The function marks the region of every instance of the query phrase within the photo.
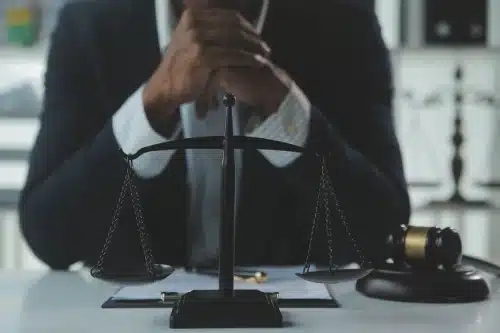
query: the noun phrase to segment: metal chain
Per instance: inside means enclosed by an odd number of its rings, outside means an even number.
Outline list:
[[[128,189],[130,195],[138,229],[141,245],[145,260],[145,264],[148,275],[153,276],[154,274],[154,270],[155,262],[151,247],[149,246],[148,235],[142,212],[142,208],[139,199],[139,195],[133,179],[133,175],[132,160],[127,161],[127,166],[125,175],[125,179],[122,185],[117,205],[113,216],[111,225],[98,261],[95,267],[102,270],[104,264],[104,260],[107,254],[112,241],[112,238],[117,228],[126,193]]]
[[[329,268],[330,272],[339,267],[333,264],[333,237],[331,223],[331,217],[329,197],[332,198],[337,212],[342,223],[359,258],[361,267],[364,267],[366,262],[365,257],[360,249],[354,236],[349,227],[343,210],[340,206],[337,196],[333,187],[331,179],[328,172],[327,161],[326,157],[322,157],[321,164],[321,172],[315,211],[309,240],[309,245],[304,268],[303,273],[309,272],[310,266],[309,262],[310,258],[315,229],[317,228],[317,221],[320,215],[320,203],[322,198],[324,203],[325,223],[325,227],[326,231],[328,248]]]
[[[313,219],[311,231],[310,233],[308,249],[305,261],[305,265],[303,269],[303,273],[305,273],[309,272],[310,267],[310,263],[309,262],[312,250],[312,246],[314,237],[314,235],[317,225],[317,221],[318,217],[320,214],[320,206],[321,198],[323,195],[323,190],[320,182],[320,186],[318,188],[317,193],[317,197],[315,211]]]
[[[124,201],[126,193],[131,176],[131,169],[127,168],[124,181],[121,188],[117,204],[107,236],[99,258],[95,268],[102,270],[103,264],[108,251],[112,241],[112,238],[116,230],[118,224],[121,211]]]
[[[133,180],[133,176],[132,174],[129,183],[129,190],[131,195],[132,203],[139,233],[141,245],[143,251],[147,273],[151,276],[155,275],[154,274],[154,270],[155,262],[151,247],[149,244],[149,237],[144,219],[137,189]],[[130,162],[129,169],[132,169],[131,160]]]
[[[329,198],[328,193],[329,189],[328,184],[328,174],[326,169],[327,167],[326,163],[326,159],[324,156],[322,159],[320,186],[322,190],[323,194],[324,205],[325,217],[325,227],[327,238],[328,250],[329,268],[330,272],[333,272],[333,269],[338,267],[333,265],[333,237],[331,223],[331,216]]]
[[[325,180],[328,192],[329,192],[333,200],[341,221],[346,231],[350,238],[351,243],[358,255],[360,262],[361,267],[365,267],[365,257],[360,249],[354,236],[349,227],[343,210],[340,206],[338,199],[333,187],[331,180],[328,173],[328,169],[326,167],[326,160],[325,162],[324,168],[325,172]],[[368,261],[369,265],[371,263]]]

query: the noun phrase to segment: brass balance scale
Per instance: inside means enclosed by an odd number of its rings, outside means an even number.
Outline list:
[[[91,275],[95,278],[121,284],[147,284],[168,278],[174,271],[174,267],[156,263],[148,240],[148,235],[137,190],[134,181],[132,161],[147,152],[178,149],[222,149],[224,153],[222,167],[222,211],[219,242],[219,263],[218,272],[219,288],[215,290],[194,290],[183,295],[173,305],[170,320],[170,328],[201,328],[284,327],[283,318],[275,295],[257,290],[234,290],[234,226],[235,174],[234,149],[252,148],[295,152],[307,154],[312,152],[301,147],[265,139],[232,135],[232,109],[236,101],[232,95],[227,95],[223,98],[226,109],[226,128],[224,136],[182,139],[163,143],[143,148],[133,155],[123,155],[128,165],[113,219],[98,262],[91,270]],[[392,263],[375,266],[366,260],[353,235],[338,201],[328,173],[327,162],[329,155],[327,151],[316,151],[312,153],[321,159],[321,173],[316,205],[309,241],[309,247],[303,271],[296,274],[299,278],[315,283],[330,284],[356,280],[356,290],[367,296],[380,299],[412,302],[449,303],[481,301],[487,299],[490,293],[487,283],[475,269],[461,265],[462,253],[460,237],[453,229],[428,228],[403,226],[387,238],[387,259],[392,259]],[[117,273],[104,267],[104,261],[119,222],[120,212],[128,192],[131,198],[145,263],[143,270]],[[333,264],[332,252],[331,201],[358,255],[360,269],[343,269]],[[325,270],[310,271],[311,248],[321,215],[324,215],[324,225],[327,237],[329,267]],[[499,267],[475,260],[483,268],[498,273]]]

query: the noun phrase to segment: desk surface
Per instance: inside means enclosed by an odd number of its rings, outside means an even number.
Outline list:
[[[107,333],[111,332],[130,333],[146,332],[151,333],[168,331],[170,309],[101,309],[101,305],[118,287],[89,278],[88,272],[49,273],[43,272],[7,272],[0,272],[0,333],[56,333],[60,332],[69,333],[78,332]],[[430,305],[387,302],[367,298],[357,293],[352,283],[338,285],[333,288],[333,293],[342,307],[337,309],[283,309],[283,314],[291,326],[282,331],[287,332],[363,332],[384,333],[393,332],[416,333],[468,333],[472,332],[485,333],[499,333],[500,320],[500,281],[495,280],[492,284],[492,298],[485,302],[460,305]],[[438,215],[432,214],[420,214],[416,224],[425,225],[451,226],[461,232],[465,253],[491,260],[500,264],[500,244],[497,239],[500,232],[499,213],[489,214],[471,212],[466,214],[449,212]],[[225,330],[222,332],[236,332],[233,330]]]
[[[111,295],[117,287],[98,281],[89,279],[87,273],[82,272],[60,273],[28,273],[4,273],[0,275],[0,321],[1,331],[6,333],[79,332],[107,333],[112,332],[130,333],[147,332],[151,333],[169,331],[168,318],[170,309],[100,309],[101,303]],[[343,308],[338,309],[283,309],[283,314],[291,326],[286,328],[286,332],[331,332],[334,327],[336,333],[345,332],[399,332],[412,333],[473,332],[490,333],[497,332],[500,324],[500,292],[494,292],[490,301],[463,305],[428,305],[385,302],[366,298],[355,292],[353,284],[348,283],[337,286],[333,291]]]

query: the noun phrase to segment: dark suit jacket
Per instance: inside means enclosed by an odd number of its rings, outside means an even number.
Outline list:
[[[61,11],[59,23],[52,37],[45,82],[45,95],[41,117],[41,128],[31,155],[29,173],[19,206],[22,232],[36,255],[54,269],[63,269],[78,261],[94,263],[103,244],[123,179],[125,165],[112,132],[111,117],[134,91],[149,78],[161,60],[157,42],[153,0],[102,0],[69,4]],[[344,2],[318,0],[272,1],[263,35],[273,50],[273,60],[290,74],[314,104],[308,144],[326,146],[332,154],[330,173],[341,204],[359,246],[372,258],[381,252],[384,237],[397,225],[408,223],[410,209],[399,147],[393,126],[391,69],[388,55],[375,14]],[[258,151],[245,151],[241,202],[238,214],[236,260],[238,264],[301,264],[305,257],[315,203],[319,172],[318,159],[302,157],[286,168],[275,168]],[[186,191],[185,158],[178,151],[164,173],[154,179],[139,181],[138,185],[156,260],[173,265],[183,265],[186,261]],[[111,247],[110,263],[141,258],[133,216],[129,208],[123,214],[118,235]],[[338,262],[356,259],[343,226],[334,214],[334,254]],[[326,256],[325,229],[320,226],[315,254],[317,261]]]

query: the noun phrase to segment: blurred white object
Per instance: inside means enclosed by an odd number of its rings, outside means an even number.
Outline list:
[[[40,44],[35,47],[29,48],[21,48],[0,46],[0,155],[9,153],[9,151],[19,152],[30,151],[39,127],[38,116],[40,112],[43,93],[43,79],[45,71],[47,44]],[[9,269],[38,269],[46,267],[32,253],[25,243],[19,231],[17,213],[14,206],[0,211],[0,270]],[[22,188],[27,174],[28,164],[25,158],[18,160],[5,160],[0,156],[0,192],[9,193],[14,193]]]
[[[386,44],[389,49],[397,49],[400,45],[401,35],[401,26],[400,28],[401,20],[401,0],[376,0],[375,3],[375,9],[381,28],[383,37]]]
[[[39,114],[41,106],[41,99],[32,84],[26,83],[21,83],[23,84],[14,87],[4,92],[0,91],[0,117],[5,118],[18,118],[35,117]]]
[[[379,19],[382,28],[382,32],[387,45],[391,49],[406,48],[425,48],[425,0],[375,0],[375,9]],[[487,0],[487,47],[494,48],[500,47],[500,20],[498,20],[500,13],[500,1],[496,0]],[[401,38],[405,41],[402,46]]]
[[[43,81],[46,65],[47,44],[42,44],[36,47],[28,49],[0,46],[0,95],[5,92],[22,86],[29,83],[37,96],[41,98],[43,94]]]
[[[29,150],[31,149],[39,129],[39,122],[35,119],[23,119],[8,118],[0,120],[0,151],[5,150],[14,150],[18,151],[23,150]]]

